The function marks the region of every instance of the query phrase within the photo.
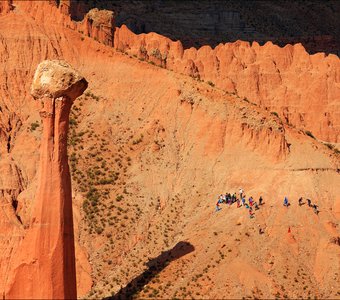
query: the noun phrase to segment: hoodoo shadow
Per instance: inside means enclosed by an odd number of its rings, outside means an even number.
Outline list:
[[[146,284],[147,284],[169,264],[173,261],[190,253],[195,250],[194,246],[190,243],[181,241],[179,242],[171,249],[161,253],[158,257],[152,259],[147,263],[148,269],[141,274],[130,282],[127,285],[114,295],[103,299],[107,300],[130,299],[137,293],[141,291]]]

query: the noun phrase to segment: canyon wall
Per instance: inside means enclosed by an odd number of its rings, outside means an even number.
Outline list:
[[[324,52],[340,55],[340,43],[339,18],[340,6],[339,1],[331,0],[321,2],[315,1],[297,1],[292,3],[280,0],[274,2],[270,1],[250,1],[242,2],[234,0],[201,0],[198,5],[192,1],[143,1],[139,0],[131,2],[119,0],[113,1],[97,1],[93,0],[81,1],[70,1],[61,1],[61,5],[65,2],[69,4],[69,12],[73,20],[81,21],[89,10],[94,8],[111,10],[115,12],[117,26],[125,25],[136,34],[156,32],[173,40],[181,40],[185,48],[207,46],[216,47],[219,43],[233,42],[239,40],[256,41],[263,45],[267,40],[281,46],[301,42],[309,53]]]
[[[186,74],[195,78],[206,81],[228,92],[238,94],[239,96],[277,113],[289,124],[312,132],[312,134],[324,141],[336,143],[340,141],[339,73],[340,66],[339,59],[336,55],[326,55],[322,53],[309,55],[301,44],[289,45],[281,47],[269,42],[262,46],[255,42],[250,43],[241,41],[232,43],[220,44],[213,49],[209,46],[204,46],[198,49],[193,48],[185,49],[180,41],[175,42],[163,36],[153,33],[136,35],[124,25],[115,29],[115,20],[118,14],[105,10],[93,9],[86,14],[86,5],[64,0],[59,4],[55,1],[41,3],[36,1],[30,2],[14,1],[14,5],[19,7],[27,12],[36,20],[43,23],[47,21],[46,15],[52,14],[56,16],[55,22],[101,42],[114,48],[174,71]],[[77,8],[84,13],[84,19],[79,22],[72,21],[71,16]]]
[[[42,133],[37,102],[32,101],[29,91],[36,66],[44,59],[64,58],[75,66],[89,79],[90,93],[78,102],[72,116],[78,122],[71,130],[76,145],[70,147],[74,165],[72,177],[75,194],[74,205],[77,260],[82,259],[77,266],[78,295],[88,298],[92,286],[93,298],[100,298],[116,292],[138,274],[142,274],[149,257],[155,257],[180,239],[189,239],[194,245],[198,255],[195,261],[171,265],[164,270],[168,277],[160,277],[161,282],[171,281],[176,284],[164,290],[163,298],[175,298],[174,292],[193,283],[192,277],[200,274],[221,249],[233,249],[225,261],[208,271],[213,281],[203,285],[205,298],[217,298],[222,294],[242,298],[245,289],[251,296],[252,280],[244,281],[244,274],[235,278],[236,271],[243,270],[251,279],[257,274],[267,274],[266,266],[272,261],[277,272],[288,266],[292,275],[301,269],[313,280],[313,267],[321,281],[308,283],[306,292],[303,285],[293,287],[289,282],[285,287],[302,293],[287,294],[289,298],[306,297],[311,290],[324,290],[317,298],[335,297],[336,290],[331,292],[330,285],[337,280],[336,246],[319,247],[317,233],[326,245],[330,235],[324,222],[335,222],[332,213],[339,215],[338,161],[333,151],[290,126],[286,126],[283,115],[279,118],[253,103],[255,99],[242,99],[232,83],[228,92],[219,88],[215,67],[206,57],[219,64],[216,58],[220,59],[226,74],[229,65],[243,73],[249,63],[256,78],[246,77],[252,82],[260,82],[259,95],[265,94],[265,81],[278,81],[277,76],[268,76],[275,51],[291,50],[280,59],[291,61],[298,54],[302,56],[296,70],[291,66],[292,77],[305,70],[304,61],[310,69],[309,60],[329,61],[330,56],[308,56],[297,46],[288,46],[283,50],[273,45],[258,46],[241,42],[220,46],[218,55],[209,47],[184,50],[182,44],[154,34],[136,36],[127,32],[116,39],[123,45],[119,52],[86,36],[69,17],[66,6],[35,1],[28,2],[14,1],[15,9],[0,18],[0,146],[0,238],[0,288],[2,292],[16,254],[13,250],[22,242],[31,223],[31,208],[35,204],[36,166],[39,159],[38,149]],[[225,218],[213,213],[216,194],[227,191],[236,191],[240,185],[254,197],[264,196],[266,204],[254,220],[267,222],[269,235],[263,239],[249,229],[247,220],[241,211],[222,207],[229,224],[236,224],[242,219],[242,225],[236,226],[242,236],[250,231],[251,238],[242,238],[241,245],[235,243],[234,239],[227,238],[228,245],[214,234],[226,237],[235,234],[235,226],[225,226]],[[322,207],[321,220],[307,209],[285,211],[281,206],[281,199],[288,191],[295,200],[302,194],[315,199]],[[308,250],[299,252],[298,261],[287,249],[286,240],[281,238],[287,231],[287,227],[301,220],[307,225],[296,238],[300,249],[318,249],[318,260]],[[99,184],[110,179],[109,172],[100,174],[93,186],[92,170],[103,163],[96,158],[103,159],[109,171],[120,172],[113,184]],[[89,210],[84,210],[87,194],[92,186],[100,192],[97,208],[88,202]],[[272,283],[262,280],[259,286],[264,292],[263,298],[273,298]],[[240,253],[236,251],[255,246],[260,255],[256,264],[248,252]],[[296,89],[295,81],[285,79],[289,90]],[[235,286],[224,286],[226,278],[236,281]],[[282,273],[272,277],[278,284],[282,284]],[[237,254],[243,263],[236,268],[234,259]],[[309,71],[315,80],[317,70],[314,65]],[[260,273],[253,273],[244,267],[258,268]],[[330,80],[326,89],[334,89],[335,84]],[[243,80],[236,73],[231,79]],[[97,222],[88,224],[88,216]],[[206,244],[213,245],[207,254]],[[130,52],[131,56],[123,55],[120,51]],[[119,195],[124,196],[124,201],[116,200]],[[180,274],[181,270],[189,270],[189,274]],[[138,48],[141,38],[146,41]],[[155,67],[151,64],[160,65],[168,69]],[[169,70],[186,73],[189,77]],[[162,230],[172,223],[169,231]],[[299,102],[290,105],[294,110]],[[185,299],[184,293],[176,296]],[[117,34],[122,34],[122,29],[117,29]],[[278,229],[277,222],[284,224]],[[200,271],[192,266],[201,266]],[[288,260],[280,262],[282,256]],[[281,60],[275,56],[275,63]],[[231,261],[235,268],[229,268]]]
[[[106,9],[100,10],[98,8],[94,8],[87,10],[85,9],[86,5],[84,2],[79,2],[67,0],[62,0],[59,5],[59,11],[63,14],[70,17],[73,21],[75,19],[80,22],[73,22],[73,26],[76,26],[76,30],[85,35],[105,44],[106,45],[113,46],[113,39],[115,24],[115,16],[114,12]],[[76,17],[80,14],[82,14],[81,18]]]
[[[74,9],[74,1],[61,1],[60,4],[54,0],[49,1],[14,1],[14,7],[19,10],[22,10],[29,14],[35,20],[42,23],[50,21],[47,16],[53,16],[53,22],[56,24],[60,24],[67,28],[77,31],[85,36],[93,38],[98,41],[110,46],[113,46],[113,40],[115,21],[115,17],[113,11],[92,9],[85,15],[83,20],[78,22],[73,21],[71,17],[71,13]]]
[[[174,42],[167,38],[154,33],[136,35],[123,25],[115,30],[114,45],[115,49],[137,57],[173,71],[186,74],[199,80],[203,80],[230,93],[235,93],[239,96],[279,114],[288,124],[309,130],[316,136],[323,140],[336,143],[340,141],[340,62],[338,56],[321,53],[309,55],[301,44],[289,45],[282,48],[269,42],[262,46],[255,42],[251,43],[240,41],[233,43],[220,44],[214,50],[209,46],[205,46],[198,49],[192,48],[184,50],[180,41]]]

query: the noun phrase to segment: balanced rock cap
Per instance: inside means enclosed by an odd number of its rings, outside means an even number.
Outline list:
[[[58,98],[64,96],[69,98],[72,100],[76,99],[79,96],[86,90],[88,83],[83,76],[65,61],[61,60],[46,60],[41,62],[38,66],[34,76],[33,81],[31,88],[31,95],[36,99],[44,97]]]

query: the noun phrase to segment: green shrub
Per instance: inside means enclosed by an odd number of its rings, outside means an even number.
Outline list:
[[[70,118],[69,122],[70,126],[76,126],[77,125],[77,121],[75,119],[71,118]]]
[[[162,56],[160,50],[158,48],[151,50],[151,51],[150,55],[155,57],[161,60],[162,58]]]
[[[101,185],[113,184],[115,180],[116,179],[110,178],[103,178],[105,179],[101,179],[97,182]]]
[[[70,159],[68,159],[72,162],[77,162],[76,154],[74,153],[73,152],[70,156]]]
[[[90,201],[93,206],[95,206],[96,205],[98,201],[100,196],[98,191],[95,187],[91,187],[87,194],[86,193],[86,198]]]
[[[117,195],[116,197],[116,201],[119,202],[124,198],[123,195]]]
[[[210,86],[214,87],[216,85],[211,81],[207,81],[207,82]]]
[[[279,116],[277,112],[271,112],[271,114],[277,117],[279,117]]]
[[[97,101],[100,99],[99,97],[94,94],[90,91],[87,91],[85,94],[86,97],[89,97]]]
[[[96,231],[97,234],[101,234],[102,233],[104,229],[101,227],[96,227],[95,231]]]
[[[143,135],[141,135],[140,138],[137,139],[132,142],[133,146],[134,145],[141,143],[143,139]]]
[[[36,122],[32,123],[31,122],[31,127],[30,128],[31,132],[35,130],[36,130],[36,127],[37,129],[40,125],[37,120]]]

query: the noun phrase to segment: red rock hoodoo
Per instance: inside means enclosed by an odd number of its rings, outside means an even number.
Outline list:
[[[73,102],[87,87],[87,81],[64,61],[44,61],[39,65],[35,74],[31,92],[33,97],[40,100],[42,107],[40,113],[43,123],[43,134],[41,144],[38,187],[30,227],[18,248],[18,252],[13,261],[13,272],[10,276],[7,285],[6,298],[73,299],[77,298],[76,283],[75,257],[72,206],[71,183],[67,154],[67,135],[69,123],[69,113]]]

